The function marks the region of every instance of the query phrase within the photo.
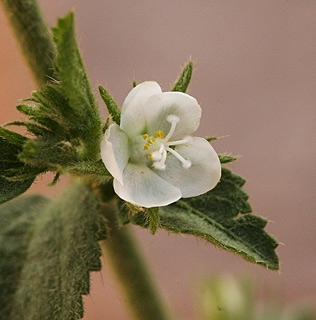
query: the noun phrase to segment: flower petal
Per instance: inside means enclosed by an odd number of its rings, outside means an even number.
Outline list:
[[[103,162],[108,170],[114,178],[123,183],[123,171],[127,163],[130,156],[129,149],[128,138],[122,129],[116,124],[111,124],[107,130],[101,142],[101,157]]]
[[[187,146],[183,145],[177,147],[174,149],[186,159],[192,161],[192,166],[187,169],[183,168],[181,163],[174,155],[170,154],[167,156],[166,165],[166,169],[163,171],[155,170],[160,177],[174,185],[176,187],[180,189],[184,198],[197,196],[206,192],[214,188],[219,181],[221,174],[221,167],[219,159],[213,147],[203,138],[193,137],[193,143]]]
[[[161,178],[145,165],[136,165],[128,163],[123,172],[123,178],[124,186],[118,180],[114,179],[114,189],[120,198],[127,201],[143,207],[153,207],[164,206],[176,201],[181,198],[181,194],[180,190]]]
[[[153,95],[163,92],[157,82],[152,81],[148,81],[140,84],[133,88],[127,96],[122,106],[121,127],[127,134],[130,137],[134,137],[145,132],[143,132],[146,127],[146,121],[144,111],[144,106],[147,100]]]
[[[175,131],[171,138],[174,140],[180,139],[195,132],[199,126],[201,115],[201,109],[196,99],[184,93],[178,92],[164,92],[166,93],[157,94],[148,99],[145,104],[144,109],[147,121],[148,134],[153,136],[156,131],[161,130],[167,135],[172,125],[167,120],[168,115],[176,115],[180,120],[176,127]]]

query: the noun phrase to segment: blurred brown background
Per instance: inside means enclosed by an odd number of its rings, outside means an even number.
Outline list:
[[[271,221],[266,229],[284,244],[277,249],[281,262],[281,272],[272,272],[246,262],[239,257],[188,236],[177,236],[161,231],[154,237],[146,231],[137,229],[137,234],[162,291],[181,319],[196,316],[196,304],[197,284],[201,276],[223,271],[255,278],[259,300],[271,296],[285,300],[288,305],[308,300],[316,304],[315,168],[316,158],[315,138],[316,94],[316,1],[293,1],[182,1],[178,0],[140,1],[83,1],[39,0],[50,25],[54,25],[57,17],[62,16],[74,8],[76,13],[78,34],[83,55],[94,89],[100,83],[107,87],[120,104],[129,91],[134,77],[138,83],[147,80],[157,80],[167,91],[190,56],[195,62],[195,73],[188,92],[199,100],[204,112],[198,136],[231,136],[213,143],[217,152],[228,152],[244,156],[230,167],[236,172],[247,178],[246,190],[250,193],[254,212],[266,217]],[[23,62],[2,10],[0,16],[0,79],[1,123],[21,117],[14,108],[19,99],[27,97],[35,87]],[[85,299],[87,320],[113,319],[118,320],[128,319],[124,309],[124,299],[116,294],[117,285],[109,276],[108,265],[103,272],[92,276],[92,293]],[[41,191],[47,194],[58,194],[62,188],[61,184],[53,188],[45,187],[52,177],[38,180],[30,192]]]

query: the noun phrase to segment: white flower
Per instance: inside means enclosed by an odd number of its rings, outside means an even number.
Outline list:
[[[182,197],[191,197],[200,195],[214,188],[220,179],[221,167],[218,156],[212,146],[205,139],[191,136],[197,129],[200,123],[201,109],[196,99],[184,93],[176,92],[162,92],[160,86],[155,82],[144,82],[132,89],[123,103],[120,127],[116,124],[110,125],[101,142],[101,156],[105,165],[114,178],[114,189],[120,198],[143,207],[153,207],[164,206],[176,201]]]

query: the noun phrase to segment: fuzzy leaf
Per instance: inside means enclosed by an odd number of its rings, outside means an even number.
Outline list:
[[[73,11],[71,12],[63,18],[58,20],[58,24],[56,28],[53,28],[53,35],[57,48],[57,56],[55,63],[56,72],[59,78],[59,84],[62,91],[69,102],[70,106],[75,109],[77,114],[80,118],[81,124],[86,130],[86,135],[83,139],[94,139],[99,148],[98,139],[101,134],[101,122],[98,107],[92,92],[86,71],[84,67],[75,36],[74,19]]]
[[[43,171],[42,169],[33,167],[26,165],[18,159],[18,155],[21,150],[21,147],[8,141],[8,140],[1,137],[0,138],[0,203],[2,203],[12,199],[23,193],[30,187],[34,180],[37,174]],[[14,139],[11,140],[13,141],[17,140],[12,132]],[[9,132],[11,131],[5,130]]]
[[[28,131],[36,136],[41,136],[50,135],[53,133],[51,132],[50,132],[45,128],[41,126],[31,122],[25,121],[15,121],[4,124],[7,126],[22,126],[26,128],[27,128]]]
[[[240,255],[248,261],[262,265],[272,270],[278,270],[279,266],[278,262],[278,258],[274,250],[279,244],[263,230],[266,225],[267,221],[261,217],[249,214],[251,210],[250,204],[247,202],[248,196],[242,188],[245,182],[245,180],[239,176],[233,174],[227,169],[223,167],[221,180],[219,184],[212,190],[205,194],[198,197],[188,198],[184,198],[175,203],[165,207],[161,207],[159,211],[159,226],[169,231],[182,234],[190,234],[208,241],[222,248]],[[131,218],[132,222],[147,228],[150,227],[147,214],[140,211]],[[126,211],[121,210],[125,216],[127,215]],[[246,214],[239,217],[238,214]]]
[[[0,265],[0,319],[9,319],[13,304],[14,294],[18,287],[21,271],[26,259],[28,246],[31,239],[31,228],[35,218],[39,216],[44,205],[49,201],[38,195],[33,195],[31,196],[23,197],[2,205],[0,207]]]
[[[101,252],[98,241],[105,238],[105,225],[101,214],[98,209],[99,205],[98,198],[86,185],[80,184],[73,186],[56,201],[51,201],[46,205],[41,214],[37,214],[30,228],[24,230],[29,240],[27,251],[23,258],[23,267],[13,266],[19,270],[19,275],[12,276],[15,290],[12,305],[5,308],[10,309],[10,315],[5,319],[12,320],[29,320],[33,319],[50,320],[56,320],[65,319],[70,320],[81,319],[83,315],[82,295],[89,294],[89,272],[101,270],[100,258]],[[4,244],[9,241],[4,238]],[[10,261],[14,262],[13,255]],[[23,215],[28,213],[23,211]]]
[[[28,139],[25,137],[17,133],[11,131],[2,127],[0,127],[0,137],[1,137],[7,140],[13,144],[18,146],[22,147],[24,144]]]
[[[238,157],[226,154],[218,154],[218,155],[220,162],[221,163],[223,164],[232,162],[237,160],[238,158]]]
[[[172,91],[185,92],[186,92],[188,86],[190,82],[193,70],[193,62],[191,61],[190,60],[183,70],[182,73],[177,81],[174,86],[172,90]]]
[[[121,112],[117,104],[112,97],[108,91],[101,86],[99,86],[99,91],[102,99],[106,105],[109,113],[112,117],[113,121],[117,124],[120,125]]]

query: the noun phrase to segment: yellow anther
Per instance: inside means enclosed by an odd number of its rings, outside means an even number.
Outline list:
[[[155,142],[156,140],[157,139],[152,136],[150,136],[147,141],[147,145],[148,143],[149,145]]]
[[[155,134],[157,138],[159,138],[164,139],[165,135],[163,131],[161,130],[157,131],[156,130]]]
[[[148,134],[144,134],[143,136],[142,134],[143,139],[145,140],[149,137]]]
[[[152,154],[149,154],[148,157],[148,159],[152,160]]]

